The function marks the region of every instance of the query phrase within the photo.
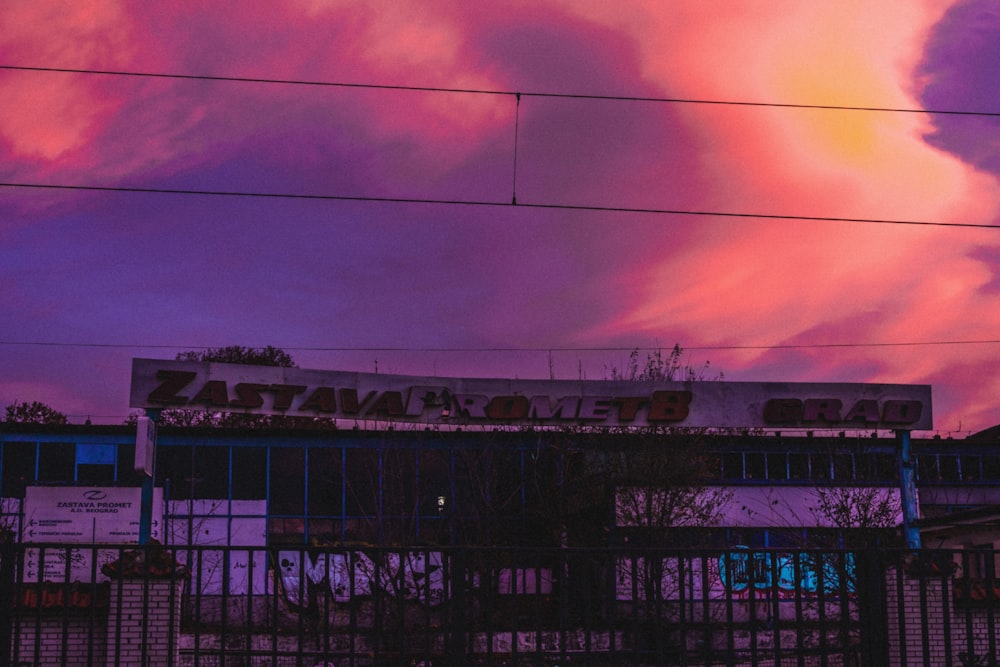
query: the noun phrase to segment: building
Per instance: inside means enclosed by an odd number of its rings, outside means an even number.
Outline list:
[[[823,648],[845,655],[887,644],[865,633],[888,622],[865,604],[872,581],[892,578],[854,560],[872,547],[907,545],[907,527],[923,528],[924,546],[977,548],[977,558],[957,557],[970,575],[992,577],[998,535],[989,525],[1000,494],[1000,438],[910,439],[909,431],[931,429],[930,389],[923,386],[705,383],[660,385],[420,379],[138,359],[133,373],[132,404],[161,422],[113,426],[51,426],[0,424],[0,507],[4,529],[24,550],[23,582],[103,582],[124,545],[144,541],[143,531],[173,552],[191,576],[185,585],[188,655],[212,654],[230,632],[242,638],[247,654],[277,657],[291,637],[315,636],[320,623],[331,643],[314,655],[354,656],[359,642],[378,655],[387,623],[424,628],[459,627],[463,638],[423,635],[424,652],[571,654],[629,649],[708,665],[705,650],[767,656],[781,643],[804,659]],[[170,408],[241,415],[239,427],[195,428],[165,425]],[[667,636],[650,626],[649,614],[667,614]],[[981,640],[956,631],[955,641],[979,650]],[[786,619],[791,639],[779,639],[773,619]],[[56,555],[29,571],[37,553]],[[410,630],[389,630],[398,640]]]

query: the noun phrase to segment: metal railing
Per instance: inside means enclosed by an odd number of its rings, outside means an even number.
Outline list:
[[[1000,583],[991,576],[998,552],[775,550],[738,549],[711,551],[643,548],[380,548],[368,546],[279,547],[96,547],[73,545],[0,545],[0,665],[168,664],[201,666],[244,665],[638,665],[996,665]]]

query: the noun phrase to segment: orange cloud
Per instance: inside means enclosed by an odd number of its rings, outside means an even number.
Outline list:
[[[698,344],[719,345],[991,339],[1000,324],[993,273],[973,252],[993,247],[1000,256],[1000,242],[994,233],[969,230],[793,220],[783,222],[691,219],[683,227],[692,231],[680,249],[664,242],[662,259],[632,272],[632,289],[639,295],[631,313],[594,335],[646,332],[651,339],[669,331],[687,332]],[[670,97],[779,103],[906,108],[920,108],[914,93],[914,71],[929,31],[950,3],[786,2],[733,2],[649,3],[630,14],[591,10],[592,18],[633,30],[642,48],[647,75]],[[704,192],[705,208],[794,215],[989,223],[1000,213],[998,182],[929,145],[922,137],[930,130],[928,117],[910,113],[684,105],[680,113],[701,142],[700,167],[713,177],[714,191]],[[984,351],[960,346],[945,348],[854,349],[851,358],[872,360],[872,381],[923,381],[945,377],[951,367],[965,367]],[[967,394],[969,413],[984,413],[995,399],[996,385]],[[810,339],[810,331],[835,331],[841,322],[866,323],[845,333],[850,340]],[[760,361],[766,351],[731,354],[740,368]]]

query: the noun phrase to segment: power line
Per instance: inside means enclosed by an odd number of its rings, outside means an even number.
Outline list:
[[[7,65],[0,65],[0,69],[33,72],[169,79],[280,85],[349,88],[420,92],[515,96],[677,104],[712,105],[873,112],[954,115],[989,117],[1000,117],[1000,112],[995,112],[949,109],[923,109],[900,107],[863,106],[729,100],[573,93],[562,93],[539,91],[511,91],[507,90],[355,83],[313,80],[183,74],[155,72]]]
[[[662,346],[581,346],[467,347],[366,346],[281,346],[285,351],[306,352],[387,352],[428,353],[540,353],[557,352],[561,353],[584,352],[630,352],[636,350],[657,350]],[[991,345],[1000,344],[1000,339],[979,339],[971,340],[905,341],[891,342],[794,344],[682,346],[683,351],[724,351],[865,348],[978,345]],[[204,345],[97,343],[46,341],[0,341],[0,346],[18,346],[80,348],[192,350],[209,349],[218,346]]]
[[[514,157],[511,200],[507,202],[487,200],[476,200],[294,193],[271,193],[255,191],[237,191],[44,183],[12,182],[0,183],[2,187],[177,195],[314,200],[465,206],[519,206],[526,208],[617,213],[807,221],[822,222],[839,222],[992,229],[1000,226],[982,223],[954,223],[920,220],[779,214],[748,212],[716,211],[589,205],[543,202],[517,202],[517,164],[519,112],[522,94],[530,96],[653,102],[673,102],[799,108],[961,114],[1000,117],[1000,113],[976,112],[949,110],[904,109],[732,101],[536,92],[527,93],[496,90],[384,85],[376,84],[182,74],[0,65],[0,69],[40,72],[218,81],[249,83],[360,88],[447,93],[510,95],[515,97]]]
[[[945,227],[991,229],[999,229],[1000,225],[981,223],[949,223],[943,222],[899,219],[867,218],[738,212],[586,205],[555,203],[533,203],[515,200],[508,201],[472,200],[402,197],[333,195],[329,194],[281,193],[141,187],[15,182],[0,182],[0,187],[61,190],[198,196],[364,202],[485,207],[504,207],[528,209],[548,209],[595,212],[756,219],[789,220]]]

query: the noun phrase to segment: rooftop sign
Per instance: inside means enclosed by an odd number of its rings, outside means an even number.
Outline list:
[[[655,425],[720,428],[812,428],[928,430],[932,428],[930,385],[814,383],[755,383],[722,381],[662,382],[479,379],[406,376],[170,360],[133,359],[130,407],[150,409],[176,409],[437,425],[523,425],[544,426],[577,425],[637,427]]]

